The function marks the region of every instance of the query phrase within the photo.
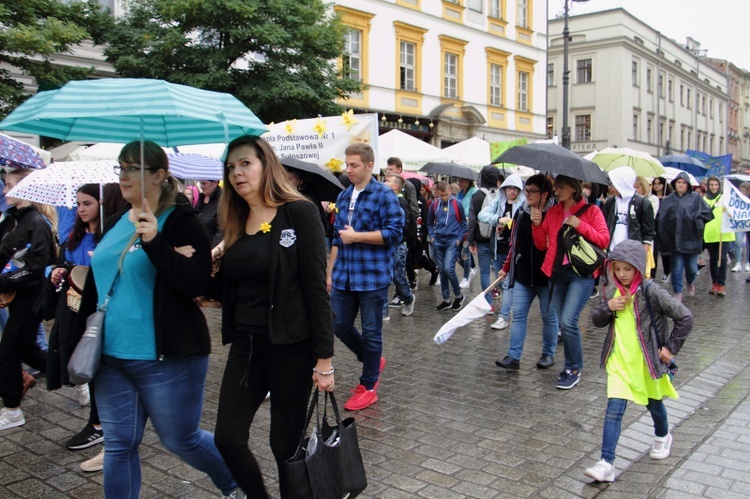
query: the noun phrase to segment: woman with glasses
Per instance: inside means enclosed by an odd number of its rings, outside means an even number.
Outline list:
[[[578,322],[581,313],[592,292],[595,278],[598,274],[598,269],[592,276],[582,276],[574,271],[562,247],[558,245],[558,234],[566,224],[570,226],[592,244],[604,249],[609,246],[610,237],[606,222],[600,209],[593,205],[589,205],[583,195],[581,181],[558,174],[554,182],[554,189],[559,204],[552,207],[543,219],[541,208],[531,207],[532,232],[535,246],[540,250],[547,250],[542,267],[542,272],[549,277],[552,290],[552,300],[562,333],[565,358],[565,366],[559,377],[556,385],[558,389],[570,389],[578,384],[583,366],[583,358],[581,334]]]
[[[660,235],[658,213],[658,207],[654,210],[655,220],[655,226],[656,236],[654,240],[653,256],[655,265],[651,272],[651,278],[655,280],[658,263],[658,256],[660,252],[663,270],[661,281],[666,283],[670,278],[671,260],[670,255],[660,251],[662,245],[659,234]],[[672,193],[671,186],[664,177],[657,177],[653,179],[651,186],[651,193],[657,200],[660,206],[663,198]]]
[[[550,306],[549,297],[548,277],[541,271],[546,252],[535,247],[532,236],[531,207],[542,211],[542,218],[554,204],[552,197],[552,181],[543,174],[537,174],[526,180],[525,201],[522,208],[517,211],[513,219],[510,250],[497,275],[505,280],[507,275],[508,286],[513,289],[512,300],[512,319],[510,331],[510,343],[508,353],[505,357],[496,361],[497,366],[518,371],[527,331],[527,318],[534,298],[538,296],[543,325],[542,337],[543,341],[542,354],[536,365],[538,369],[547,369],[553,365],[557,341],[558,323],[554,308]]]
[[[100,242],[91,259],[91,269],[84,290],[77,326],[82,331],[84,320],[110,295],[105,319],[103,353],[100,368],[95,377],[97,401],[105,438],[104,473],[104,497],[135,498],[139,496],[141,481],[139,450],[146,422],[150,420],[165,447],[193,467],[206,473],[225,496],[236,493],[236,483],[214,444],[213,434],[199,428],[211,341],[205,317],[192,299],[205,292],[211,278],[210,236],[187,199],[179,193],[177,181],[170,175],[167,156],[158,145],[150,141],[133,141],[123,147],[115,172],[119,174],[121,195],[130,205],[108,219]]]

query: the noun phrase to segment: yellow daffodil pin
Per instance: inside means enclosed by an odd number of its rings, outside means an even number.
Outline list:
[[[270,223],[264,222],[260,224],[259,230],[263,232],[264,233],[269,233],[272,227]]]

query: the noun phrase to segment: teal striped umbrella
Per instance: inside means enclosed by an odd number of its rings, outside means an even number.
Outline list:
[[[194,144],[224,142],[241,135],[259,136],[268,130],[253,112],[231,94],[203,90],[155,79],[112,79],[70,81],[58,90],[40,92],[20,105],[0,123],[0,128],[72,141],[105,142],[127,142],[137,139],[151,140],[164,147]]]

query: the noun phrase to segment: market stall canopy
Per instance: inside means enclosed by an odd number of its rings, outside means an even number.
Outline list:
[[[392,130],[379,136],[376,150],[378,165],[382,171],[386,169],[388,157],[397,157],[402,161],[404,170],[412,171],[416,171],[429,162],[450,161],[444,151],[426,142],[398,130]]]
[[[490,143],[478,137],[472,137],[453,145],[442,149],[443,153],[447,155],[451,160],[461,165],[466,166],[478,172],[483,167],[490,164],[491,160],[490,147]]]

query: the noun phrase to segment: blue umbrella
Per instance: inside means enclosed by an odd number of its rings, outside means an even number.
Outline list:
[[[221,160],[200,154],[175,152],[177,153],[168,153],[169,163],[169,169],[171,174],[181,179],[198,180],[223,180],[223,165]]]
[[[15,169],[44,169],[45,165],[43,161],[39,156],[29,145],[0,133],[0,166]]]
[[[694,158],[685,154],[673,154],[659,158],[660,162],[666,167],[667,166],[679,169],[690,173],[699,178],[707,175],[709,170],[701,160]]]
[[[38,93],[19,106],[0,123],[0,128],[57,138],[68,141],[77,140],[92,142],[128,142],[135,139],[149,139],[164,147],[192,144],[223,142],[240,135],[258,136],[267,131],[266,126],[238,99],[229,94],[198,89],[161,80],[114,78],[97,80],[71,81],[59,89]]]

